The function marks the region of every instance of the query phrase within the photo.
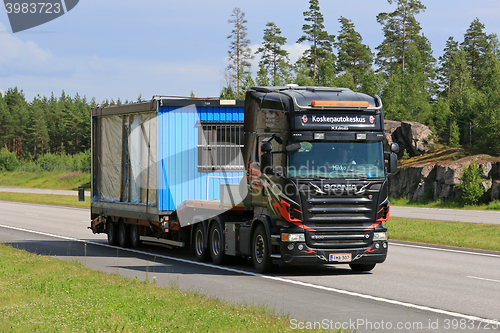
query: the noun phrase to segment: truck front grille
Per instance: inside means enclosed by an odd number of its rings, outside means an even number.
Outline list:
[[[334,222],[367,222],[372,219],[373,211],[374,210],[369,207],[373,205],[373,200],[367,197],[355,197],[341,196],[337,197],[321,196],[315,196],[307,199],[306,203],[307,219],[312,222],[318,223],[325,222],[333,223]]]
[[[327,248],[331,249],[338,248],[352,248],[367,247],[372,243],[373,237],[373,231],[365,231],[361,230],[353,231],[326,231],[306,232],[306,242],[309,247],[320,248]]]

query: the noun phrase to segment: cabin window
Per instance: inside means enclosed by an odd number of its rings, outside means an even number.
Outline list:
[[[243,122],[223,123],[208,123],[202,122],[198,124],[199,131],[198,140],[198,171],[203,172],[215,172],[224,171],[228,172],[235,171],[239,172],[244,170],[242,151],[244,139],[243,133]]]

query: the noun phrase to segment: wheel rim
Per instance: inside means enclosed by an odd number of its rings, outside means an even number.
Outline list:
[[[212,232],[211,242],[212,252],[212,253],[217,256],[219,254],[221,246],[221,242],[220,235],[218,228],[214,228]]]
[[[265,246],[263,236],[260,234],[259,233],[256,237],[255,241],[254,250],[254,256],[256,261],[260,264],[264,261],[265,251]]]
[[[203,254],[203,233],[201,229],[197,229],[195,237],[195,247],[197,255],[200,256]]]

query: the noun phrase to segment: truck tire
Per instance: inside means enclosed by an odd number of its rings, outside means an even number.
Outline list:
[[[203,225],[202,223],[199,223],[195,226],[193,238],[193,242],[195,254],[197,261],[202,262],[203,262],[207,261],[208,257],[208,250],[205,246],[206,242],[205,241],[205,235]]]
[[[106,224],[106,229],[108,241],[109,245],[115,246],[118,245],[118,230],[117,225],[110,220],[108,220]]]
[[[225,255],[224,252],[224,243],[222,230],[218,222],[213,222],[210,228],[210,246],[209,246],[211,258],[214,264],[219,265],[223,263]]]
[[[130,228],[130,238],[132,247],[137,248],[138,248],[142,245],[142,241],[140,240],[139,227],[140,226],[135,225],[131,225]]]
[[[120,222],[118,226],[118,242],[120,246],[125,248],[130,246],[130,231],[129,226],[122,222]]]
[[[252,241],[252,245],[251,249],[252,253],[252,259],[255,269],[260,273],[264,273],[270,270],[272,263],[270,255],[270,249],[268,245],[268,238],[265,229],[263,225],[259,225],[253,232]]]
[[[354,271],[359,272],[364,272],[371,271],[377,265],[374,263],[370,264],[349,264],[350,268]]]

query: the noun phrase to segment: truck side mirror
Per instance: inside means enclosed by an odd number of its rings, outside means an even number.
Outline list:
[[[263,143],[262,141],[261,148],[261,152],[264,153],[270,153],[272,150],[272,146],[270,142],[266,141],[264,141]]]
[[[299,143],[292,143],[294,144],[287,145],[285,149],[286,149],[286,151],[291,153],[293,154],[299,151],[301,147],[301,144]]]
[[[391,174],[395,173],[397,170],[397,157],[396,153],[391,153],[389,159],[389,168],[388,173]]]
[[[261,145],[261,173],[264,174],[274,174],[272,166],[273,164],[273,156],[271,152],[272,150],[272,145],[268,142],[263,142]]]
[[[394,142],[391,145],[391,150],[392,152],[397,154],[398,153],[400,148],[399,149],[399,144]]]

